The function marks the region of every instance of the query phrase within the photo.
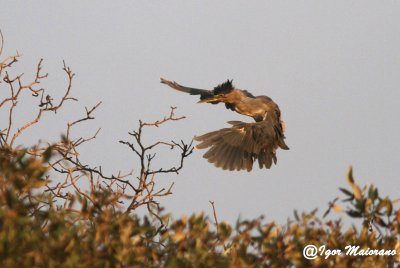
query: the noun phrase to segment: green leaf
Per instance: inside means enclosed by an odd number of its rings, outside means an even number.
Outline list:
[[[374,220],[377,224],[383,227],[387,227],[387,225],[383,220],[381,217],[375,217]]]
[[[391,201],[387,199],[386,208],[387,215],[389,216],[391,215],[393,210],[393,206]]]
[[[362,194],[360,188],[355,184],[352,185],[353,189],[353,192],[355,199],[360,200],[361,200],[362,196]]]
[[[373,201],[375,201],[378,196],[377,191],[377,189],[372,185],[371,185],[368,191],[368,197]]]
[[[389,199],[385,198],[386,199],[381,200],[378,205],[376,210],[379,211],[384,208],[385,208],[386,213],[389,217],[391,215],[393,210],[393,206],[391,201]]]
[[[344,188],[340,188],[338,189],[346,195],[349,196],[351,196],[352,198],[353,194],[354,193],[352,193],[348,190]]]
[[[300,221],[300,220],[297,210],[294,210],[294,216],[296,220],[296,221]]]
[[[355,218],[360,218],[362,217],[362,213],[354,210],[348,210],[350,211],[346,211],[346,212],[350,217]]]
[[[350,185],[352,186],[354,185],[354,181],[353,174],[352,166],[350,166],[348,170],[347,176],[347,180]]]

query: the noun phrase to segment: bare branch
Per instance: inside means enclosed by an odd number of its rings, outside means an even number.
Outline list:
[[[72,88],[72,81],[75,75],[71,70],[69,66],[68,67],[63,59],[63,69],[65,72],[67,76],[68,80],[68,84],[64,95],[61,99],[58,105],[48,108],[45,110],[57,112],[58,109],[62,107],[63,103],[68,100],[72,100],[77,101],[77,99],[69,96],[71,88]]]
[[[1,41],[0,50],[0,57],[2,53],[3,52],[4,42],[4,37],[0,28],[0,37]]]
[[[39,122],[40,119],[42,115],[43,111],[44,110],[40,109],[38,114],[37,115],[35,119],[27,123],[23,126],[14,134],[10,144],[11,148],[12,147],[17,137],[25,130],[31,126]],[[10,123],[11,121],[11,114],[10,116]],[[10,125],[11,127],[11,122]]]
[[[147,174],[167,173],[174,173],[178,174],[179,172],[183,167],[184,159],[190,155],[191,154],[192,154],[194,147],[192,146],[193,142],[193,140],[189,143],[191,144],[186,144],[182,141],[181,140],[181,144],[175,143],[177,142],[172,142],[174,145],[181,149],[181,156],[179,166],[172,167],[168,169],[165,169],[161,168],[157,170],[147,171]]]
[[[136,187],[136,193],[126,211],[128,213],[143,205],[148,205],[148,209],[150,214],[153,215],[154,213],[149,207],[152,204],[158,204],[153,198],[170,195],[173,184],[172,184],[167,191],[164,187],[160,191],[155,191],[154,186],[155,185],[154,180],[156,174],[163,173],[178,173],[178,171],[182,169],[184,160],[187,157],[191,154],[193,150],[192,143],[186,145],[182,140],[179,144],[173,141],[171,142],[157,141],[150,145],[145,145],[142,141],[143,128],[146,126],[153,126],[158,127],[163,124],[170,121],[178,121],[186,117],[175,117],[175,107],[171,107],[171,111],[168,117],[164,117],[164,119],[149,123],[140,121],[139,122],[139,129],[128,133],[133,137],[134,142],[120,141],[119,142],[128,146],[135,154],[139,158],[140,166],[140,172],[137,178],[139,183]],[[166,169],[162,168],[154,169],[150,166],[152,162],[156,155],[157,154],[150,152],[158,146],[167,146],[172,150],[178,147],[181,151],[179,165]]]
[[[6,70],[3,80],[5,82],[9,85],[10,91],[10,96],[0,101],[0,109],[5,103],[11,102],[11,105],[9,109],[9,117],[7,129],[7,132],[2,131],[1,135],[2,137],[2,146],[8,143],[8,140],[11,136],[11,140],[9,146],[12,148],[16,140],[25,130],[39,122],[44,112],[54,111],[55,112],[62,107],[65,100],[78,100],[69,96],[74,75],[68,66],[63,61],[63,70],[66,72],[68,80],[68,86],[64,95],[57,106],[53,105],[51,96],[45,94],[45,89],[41,88],[37,89],[36,87],[40,84],[42,80],[48,77],[48,73],[42,74],[42,69],[43,59],[40,59],[37,65],[35,79],[28,84],[22,84],[22,78],[23,74],[18,75],[14,78],[10,78],[10,77]],[[13,112],[18,102],[18,99],[21,93],[27,88],[32,94],[33,97],[40,97],[39,110],[35,118],[21,126],[14,134],[11,133],[11,129],[13,124]],[[18,60],[19,54],[7,58],[0,63],[0,75],[2,70],[9,67]],[[89,118],[92,111],[87,111]],[[98,105],[92,109],[93,111]]]
[[[219,234],[219,225],[217,217],[216,209],[215,208],[214,201],[209,201],[210,205],[211,204],[213,211],[214,220],[216,225],[217,230],[217,234]]]
[[[120,172],[116,175],[107,175],[103,171],[101,166],[93,167],[82,162],[80,158],[79,146],[96,138],[101,128],[96,131],[92,136],[72,138],[73,128],[77,125],[94,119],[93,114],[102,103],[99,102],[91,108],[85,107],[84,116],[73,121],[67,123],[65,133],[58,142],[52,144],[46,143],[40,143],[27,149],[27,153],[34,157],[39,157],[45,160],[49,169],[63,176],[63,180],[59,181],[54,185],[48,184],[44,187],[44,191],[51,194],[53,201],[60,200],[68,210],[73,211],[74,195],[69,192],[74,191],[80,197],[96,206],[98,197],[97,193],[107,191],[107,199],[113,207],[124,210],[128,213],[142,206],[147,207],[148,213],[160,222],[159,232],[166,226],[160,215],[162,209],[159,204],[158,199],[172,194],[173,181],[168,187],[156,188],[156,174],[163,173],[178,173],[183,167],[184,159],[192,153],[193,149],[192,142],[188,143],[158,140],[147,145],[143,141],[143,131],[145,127],[158,127],[168,122],[176,121],[186,118],[183,116],[179,117],[175,115],[176,108],[172,106],[168,116],[153,122],[145,122],[139,121],[139,128],[129,133],[133,141],[119,141],[131,149],[139,160],[139,168],[133,178],[133,170],[127,173]],[[40,87],[43,80],[47,78],[48,74],[43,72],[43,58],[38,61],[33,80],[26,83],[23,72],[11,78],[7,70],[20,59],[20,53],[15,54],[0,61],[0,78],[8,88],[8,95],[0,100],[0,109],[8,110],[8,120],[0,126],[0,147],[7,146],[13,148],[20,137],[29,129],[40,122],[46,113],[52,112],[56,113],[69,100],[77,101],[77,99],[71,96],[72,84],[75,75],[63,60],[63,70],[67,78],[67,84],[61,98],[56,100],[51,96],[45,88]],[[14,126],[19,122],[14,122],[15,113],[17,105],[27,91],[38,103],[38,108],[34,113],[34,118],[20,125],[14,131]],[[168,168],[152,168],[152,162],[157,156],[155,150],[163,147],[178,151],[180,155],[178,165]],[[3,52],[4,38],[0,31],[0,56]],[[49,206],[50,202],[42,204]],[[126,202],[127,206],[122,205]]]
[[[166,122],[171,121],[176,121],[180,120],[185,119],[185,116],[179,117],[175,117],[175,113],[176,107],[171,107],[170,115],[168,117],[164,117],[164,119],[155,121],[156,122],[148,123],[142,123],[140,120],[140,123],[141,127],[146,126],[155,126],[157,127]]]

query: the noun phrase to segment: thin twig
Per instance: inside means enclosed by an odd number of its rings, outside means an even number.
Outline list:
[[[219,225],[217,217],[217,215],[215,207],[214,201],[209,201],[210,205],[211,204],[213,211],[214,220],[216,225],[217,233],[218,235],[219,233]]]

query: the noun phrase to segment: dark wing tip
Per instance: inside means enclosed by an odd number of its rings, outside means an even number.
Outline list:
[[[279,139],[279,143],[278,143],[280,148],[284,150],[290,150],[290,149],[284,141],[282,138],[280,141]]]

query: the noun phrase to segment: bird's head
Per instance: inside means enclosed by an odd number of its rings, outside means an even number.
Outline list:
[[[227,80],[227,81],[215,87],[214,86],[213,95],[211,96],[207,96],[203,98],[198,102],[200,103],[210,103],[215,104],[221,102],[225,102],[227,95],[233,91],[234,89],[232,82],[232,80]]]
[[[221,102],[223,102],[225,98],[225,94],[220,94],[212,96],[199,100],[201,101],[198,101],[198,103],[210,103],[215,104]]]

